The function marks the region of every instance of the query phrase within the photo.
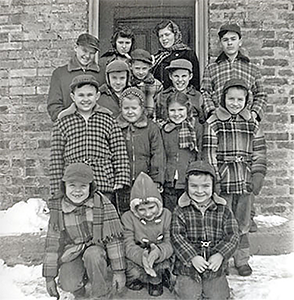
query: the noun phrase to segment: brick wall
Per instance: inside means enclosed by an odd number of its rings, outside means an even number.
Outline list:
[[[257,200],[257,211],[264,213],[287,213],[293,210],[294,191],[293,186],[294,181],[293,177],[294,173],[293,163],[294,153],[294,136],[293,132],[294,116],[294,43],[294,2],[290,0],[269,0],[265,1],[249,0],[210,0],[209,4],[210,52],[210,59],[214,59],[219,53],[217,31],[222,22],[233,21],[238,22],[242,29],[243,35],[243,53],[247,55],[260,66],[264,78],[264,82],[268,95],[268,104],[266,114],[262,124],[267,142],[268,152],[268,172],[263,189]]]
[[[67,62],[71,55],[75,39],[80,33],[88,30],[88,0],[0,0],[0,170],[0,209],[4,209],[21,200],[25,200],[31,197],[40,197],[47,199],[49,191],[48,170],[49,164],[51,123],[46,111],[46,96],[51,74],[54,68]],[[268,213],[286,213],[292,210],[294,189],[293,184],[294,168],[292,162],[294,147],[294,134],[293,130],[294,116],[293,110],[294,96],[294,62],[293,58],[294,48],[294,3],[290,0],[268,0],[263,2],[256,0],[209,0],[210,56],[211,60],[217,56],[219,50],[217,42],[217,30],[222,22],[230,20],[238,21],[242,27],[244,40],[243,46],[244,52],[254,61],[260,65],[269,97],[269,103],[263,123],[268,146],[269,170],[262,193],[257,199],[257,212]]]

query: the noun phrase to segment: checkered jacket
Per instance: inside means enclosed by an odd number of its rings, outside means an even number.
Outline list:
[[[64,170],[69,164],[77,162],[83,162],[91,166],[94,174],[94,178],[97,184],[97,189],[101,192],[113,192],[114,183],[130,186],[130,167],[125,144],[124,138],[116,120],[111,117],[107,109],[97,106],[87,122],[76,110],[75,104],[72,104],[68,109],[64,111],[54,125],[51,144],[51,149],[50,182],[52,194],[55,194],[59,189]]]
[[[233,116],[226,110],[221,105],[207,121],[204,128],[203,143],[203,155],[215,168],[222,192],[230,194],[252,193],[252,174],[259,173],[265,176],[266,172],[266,144],[264,136],[259,126],[258,122],[253,119],[249,110],[243,109],[237,116]]]
[[[205,68],[201,85],[201,91],[203,99],[204,111],[208,118],[211,114],[219,105],[225,82],[233,78],[242,78],[247,84],[250,90],[250,95],[247,107],[256,112],[260,121],[263,117],[267,102],[267,96],[263,87],[261,73],[258,67],[254,64],[245,56],[240,53],[232,63],[223,51],[220,56],[216,60],[216,61],[210,64]]]
[[[189,276],[198,280],[200,275],[193,266],[191,260],[196,256],[201,256],[208,260],[210,256],[219,253],[223,256],[224,260],[218,272],[206,271],[200,277],[210,278],[223,275],[226,266],[226,262],[233,254],[238,244],[239,238],[238,229],[238,225],[231,211],[226,204],[224,199],[214,194],[212,203],[206,209],[203,214],[199,209],[195,203],[185,192],[178,200],[178,204],[174,210],[172,215],[171,230],[171,240],[176,256],[174,273]]]

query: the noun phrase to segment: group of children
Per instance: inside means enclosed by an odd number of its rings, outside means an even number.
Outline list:
[[[58,276],[60,288],[74,294],[77,299],[88,293],[85,285],[89,282],[93,299],[102,299],[114,293],[121,293],[126,285],[131,290],[139,290],[146,286],[150,296],[161,296],[165,285],[180,299],[229,299],[230,295],[226,274],[229,257],[233,256],[236,268],[241,276],[250,276],[248,235],[251,219],[251,209],[254,198],[260,192],[266,171],[266,144],[259,125],[263,114],[266,99],[262,98],[260,82],[253,79],[257,72],[244,75],[251,65],[239,52],[241,33],[239,26],[235,24],[221,26],[219,35],[224,51],[213,67],[207,67],[201,93],[190,84],[193,75],[191,62],[184,59],[174,59],[166,69],[173,86],[166,89],[151,75],[152,57],[146,50],[138,49],[131,52],[130,63],[118,59],[110,62],[105,68],[105,82],[101,87],[94,76],[86,73],[73,78],[69,86],[72,104],[61,111],[56,111],[51,146],[51,183],[52,197],[48,202],[50,214],[43,271],[48,293],[59,298],[56,280]],[[108,285],[108,265],[112,271],[112,286]],[[218,69],[219,76],[212,72],[213,68]],[[215,83],[222,76],[223,82]],[[235,53],[233,58],[232,50],[235,46]],[[219,101],[215,98],[219,92]]]

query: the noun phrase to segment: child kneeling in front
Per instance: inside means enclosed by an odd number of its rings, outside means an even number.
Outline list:
[[[229,259],[233,254],[237,247],[239,239],[238,230],[238,225],[231,211],[226,204],[226,201],[218,196],[214,191],[216,180],[214,168],[207,161],[194,161],[188,167],[186,173],[186,192],[179,198],[178,203],[173,212],[171,227],[171,239],[176,258],[173,272],[177,277],[174,292],[179,299],[211,299],[220,300],[229,299],[230,295],[228,283],[226,277],[225,270]]]
[[[91,167],[83,163],[72,163],[66,169],[61,183],[60,196],[58,202],[60,207],[59,212],[58,223],[50,217],[45,248],[45,255],[43,267],[43,275],[46,279],[46,288],[50,296],[59,298],[59,295],[55,278],[58,276],[59,285],[62,290],[73,293],[76,300],[86,295],[85,285],[88,281],[91,284],[90,295],[93,299],[103,299],[108,296],[111,292],[122,292],[125,285],[125,263],[123,242],[122,238],[123,230],[118,216],[116,210],[106,196],[96,190],[93,173]],[[112,289],[107,285],[107,266],[109,261],[113,273],[112,284]]]
[[[126,268],[127,288],[134,290],[140,290],[147,284],[149,296],[160,296],[163,292],[163,285],[169,288],[171,277],[170,271],[171,269],[171,262],[173,251],[170,239],[170,232],[171,212],[163,206],[161,197],[156,185],[148,175],[141,171],[134,183],[131,191],[130,204],[130,210],[122,215],[122,221],[124,228],[124,237],[126,256],[127,270]]]

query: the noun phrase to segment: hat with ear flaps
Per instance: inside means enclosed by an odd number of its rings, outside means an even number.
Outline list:
[[[146,204],[151,202],[155,202],[157,204],[158,208],[158,213],[156,217],[159,217],[161,214],[163,209],[163,205],[161,196],[158,190],[156,185],[150,177],[146,173],[142,172],[141,172],[137,177],[135,181],[131,190],[130,201],[130,209],[134,214],[136,217],[140,218],[140,217],[137,212],[137,206],[141,204]]]

